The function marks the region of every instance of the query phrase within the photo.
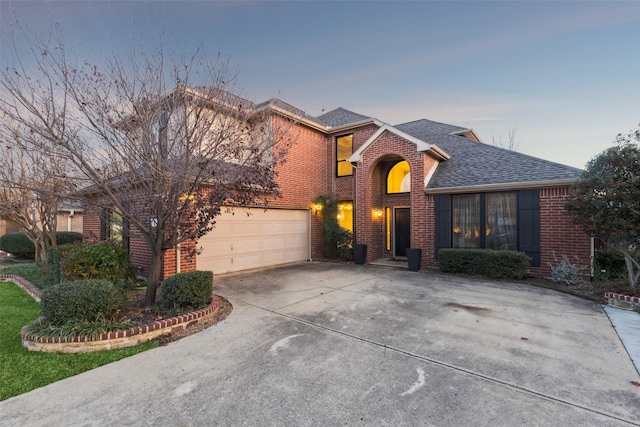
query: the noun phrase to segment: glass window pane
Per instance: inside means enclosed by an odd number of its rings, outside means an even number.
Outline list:
[[[452,197],[452,223],[453,227],[452,240],[452,248],[480,248],[480,196],[477,194],[474,195],[456,195]]]
[[[395,164],[389,172],[387,178],[387,193],[402,193],[410,191],[410,167],[407,161],[402,161]]]
[[[386,223],[385,228],[385,236],[386,236],[385,240],[386,242],[385,247],[387,251],[391,251],[391,242],[392,216],[391,207],[386,207],[385,210],[385,219]]]
[[[338,205],[337,221],[339,226],[353,233],[353,202],[339,202]]]
[[[497,193],[487,194],[485,198],[486,212],[486,224],[485,228],[486,240],[485,248],[489,249],[510,250],[517,250],[517,194],[512,192],[510,193]]]
[[[110,223],[109,238],[116,242],[123,242],[123,219],[121,213],[117,208],[111,211],[110,219]]]
[[[337,176],[349,176],[353,174],[353,170],[351,164],[347,160],[353,153],[353,135],[348,135],[346,136],[338,137],[336,144]]]

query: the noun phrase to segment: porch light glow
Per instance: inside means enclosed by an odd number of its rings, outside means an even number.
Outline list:
[[[373,211],[373,218],[376,219],[381,219],[383,214],[383,213],[382,209],[378,208],[374,208]]]
[[[312,203],[312,207],[314,214],[318,214],[322,209],[322,205],[318,203],[314,203],[313,205]]]

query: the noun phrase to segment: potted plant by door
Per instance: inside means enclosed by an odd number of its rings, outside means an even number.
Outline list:
[[[419,248],[407,248],[406,253],[408,264],[409,271],[419,271],[421,267],[421,256],[422,250]]]

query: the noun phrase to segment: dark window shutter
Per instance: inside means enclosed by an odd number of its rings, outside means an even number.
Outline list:
[[[103,241],[108,239],[109,238],[108,234],[109,222],[110,219],[109,210],[105,208],[102,208],[100,214],[100,240]]]
[[[451,195],[435,195],[435,248],[436,258],[437,258],[439,250],[443,248],[451,248]]]
[[[531,266],[536,267],[540,267],[540,194],[539,190],[524,190],[518,192],[518,240],[519,238],[518,250],[524,252],[532,258]]]
[[[122,219],[123,245],[128,253],[130,253],[130,225],[129,220],[123,217]]]

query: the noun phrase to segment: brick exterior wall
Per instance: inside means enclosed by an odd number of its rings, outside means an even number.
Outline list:
[[[276,115],[272,124],[274,129],[287,129],[286,138],[280,144],[290,144],[285,163],[276,167],[277,181],[281,190],[279,196],[269,198],[268,207],[288,209],[308,209],[310,213],[310,255],[312,259],[324,257],[323,234],[320,215],[311,212],[311,206],[317,195],[336,194],[340,201],[352,201],[354,208],[354,242],[368,245],[366,263],[378,258],[392,258],[393,252],[386,249],[386,221],[392,221],[386,216],[385,207],[407,207],[411,208],[410,247],[422,248],[422,266],[437,266],[435,255],[435,229],[434,196],[424,194],[425,179],[439,162],[427,154],[417,152],[416,145],[388,131],[384,133],[363,153],[362,162],[353,171],[353,176],[336,177],[336,136],[353,134],[353,150],[360,148],[379,128],[375,123],[348,131],[327,134],[299,123],[293,124]],[[553,256],[577,256],[580,264],[590,266],[590,240],[563,211],[563,203],[569,193],[569,188],[541,189],[541,266],[532,270],[535,274],[546,276],[550,274],[549,264],[554,262]],[[172,249],[166,252],[162,270],[163,278],[180,271],[197,270],[194,241],[181,244],[181,250]],[[386,194],[386,177],[392,166],[405,159],[411,167],[411,192],[402,194]],[[150,258],[146,243],[132,228],[130,243],[131,262],[143,276],[148,274]],[[94,240],[100,237],[100,217],[98,209],[87,206],[84,213],[84,235],[86,240]],[[373,209],[383,210],[382,217],[373,216]]]
[[[285,163],[276,167],[277,181],[280,188],[280,196],[269,199],[269,207],[275,207],[293,209],[310,209],[314,199],[318,196],[328,192],[334,171],[329,170],[325,161],[329,143],[329,139],[322,133],[300,124],[294,124],[287,132],[287,140],[281,143],[292,143],[288,149]],[[311,259],[323,257],[322,225],[321,219],[318,215],[311,215],[310,227],[311,239]],[[276,126],[282,128],[287,126],[286,121],[276,115],[274,119]]]
[[[417,152],[416,145],[388,131],[380,136],[366,151],[363,155],[363,160],[356,170],[355,177],[357,191],[355,207],[356,213],[355,242],[367,244],[367,262],[380,258],[387,258],[392,256],[391,252],[386,250],[385,239],[385,216],[378,218],[373,215],[374,209],[384,210],[385,207],[407,207],[411,208],[410,246],[423,249],[423,265],[426,261],[427,253],[423,243],[427,241],[427,223],[426,196],[424,192],[424,179],[436,161],[428,155]],[[411,191],[407,194],[386,194],[386,177],[391,167],[401,160],[405,160],[409,163],[411,172]]]
[[[531,272],[536,276],[549,277],[551,273],[551,265],[557,265],[554,255],[559,260],[566,254],[571,262],[585,267],[583,271],[583,279],[589,280],[591,273],[590,269],[591,261],[591,238],[584,233],[580,227],[575,225],[564,209],[564,202],[570,194],[570,187],[559,187],[557,188],[545,188],[540,190],[540,240],[541,260],[540,267],[532,267]],[[425,261],[428,266],[437,267],[438,263],[435,257],[435,213],[434,196],[430,194],[427,198],[427,230],[426,250],[428,255]]]
[[[564,203],[570,194],[570,187],[563,187],[559,188],[545,188],[540,191],[541,267],[532,269],[535,274],[547,277],[552,273],[549,264],[557,265],[554,256],[561,260],[562,255],[566,255],[572,263],[588,267],[583,270],[583,277],[587,281],[590,277],[591,238],[582,231],[579,226],[575,225],[571,218],[564,209]]]
[[[73,217],[72,215],[69,222],[70,212],[60,212],[57,216],[57,231],[69,231],[83,233],[83,212],[74,212]],[[8,233],[19,232],[20,228],[17,224],[12,221],[0,219],[0,236]],[[69,225],[71,226],[69,230]]]

